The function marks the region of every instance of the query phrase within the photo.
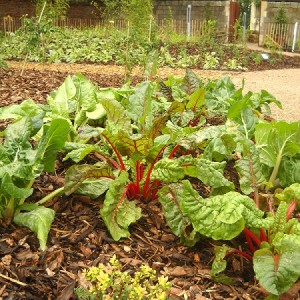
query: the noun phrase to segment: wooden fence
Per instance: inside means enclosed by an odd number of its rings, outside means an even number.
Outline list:
[[[263,37],[264,44],[270,43],[279,48],[286,50],[290,50],[292,47],[294,32],[294,24],[284,24],[266,23],[262,29],[264,39]],[[129,25],[127,21],[123,20],[116,20],[108,22],[100,19],[66,18],[62,18],[54,21],[54,25],[64,27],[78,28],[80,29],[90,27],[99,27],[101,28],[109,26],[120,30],[127,29]],[[173,20],[163,19],[161,20],[155,20],[159,30],[166,32],[170,31],[185,35],[187,31],[186,20]],[[212,25],[202,20],[192,20],[191,25],[191,37],[210,35],[214,29]],[[13,32],[22,26],[23,18],[7,16],[0,19],[0,30],[4,30],[4,33]],[[217,28],[218,35],[226,40],[228,28]],[[297,41],[298,48],[299,50],[300,36],[300,25],[298,26]]]
[[[291,50],[293,42],[294,36],[294,32],[295,24],[284,24],[268,23],[264,25],[263,30],[264,37],[263,41],[264,45],[274,46],[284,50]],[[297,43],[300,43],[300,26],[298,26],[297,34],[296,39]]]
[[[121,30],[123,29],[127,29],[129,25],[126,20],[122,20],[106,21],[98,19],[68,18],[62,18],[53,21],[54,25],[61,27],[78,28],[80,29],[92,27],[99,27],[101,28],[107,26]],[[166,31],[170,30],[179,34],[185,35],[187,31],[187,25],[185,20],[169,20],[163,19],[161,20],[157,20],[155,21],[158,27],[158,30]],[[191,25],[191,37],[200,36],[213,33],[214,28],[205,21],[201,20],[192,20]],[[0,30],[3,29],[4,33],[14,32],[21,27],[23,23],[23,18],[7,16],[2,19],[2,23],[0,19]],[[227,29],[224,25],[224,28],[218,28],[218,32],[226,35]]]
[[[191,37],[194,37],[214,34],[215,31],[219,35],[227,35],[227,26],[216,28],[211,24],[204,20],[191,20],[191,31],[190,33]],[[169,30],[175,32],[179,34],[186,35],[187,33],[187,25],[186,20],[174,20],[162,19],[157,21],[158,28],[167,32]]]

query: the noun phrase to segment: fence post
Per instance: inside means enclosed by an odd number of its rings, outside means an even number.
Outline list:
[[[247,20],[247,15],[245,11],[243,14],[243,43],[246,43],[246,36]]]
[[[187,38],[190,38],[191,34],[191,14],[192,6],[190,3],[187,7]]]
[[[298,22],[296,22],[294,26],[293,42],[292,47],[292,52],[296,51],[295,50],[297,36],[298,26]]]

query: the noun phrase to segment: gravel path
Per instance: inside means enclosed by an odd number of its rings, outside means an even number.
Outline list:
[[[250,91],[257,92],[264,89],[271,93],[275,98],[282,102],[283,110],[274,105],[271,106],[272,116],[277,119],[281,119],[289,121],[300,121],[300,69],[283,69],[281,70],[273,70],[254,72],[241,73],[236,75],[232,75],[233,82],[238,86],[241,86],[243,78],[245,81],[245,91]]]

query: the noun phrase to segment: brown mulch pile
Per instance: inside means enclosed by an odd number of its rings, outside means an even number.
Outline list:
[[[204,238],[195,246],[190,248],[180,245],[178,238],[173,235],[164,220],[159,203],[139,204],[142,208],[143,217],[130,228],[131,237],[117,242],[112,239],[99,215],[99,210],[102,204],[102,199],[92,200],[83,196],[74,195],[67,197],[55,197],[47,206],[53,208],[56,212],[55,220],[51,228],[48,240],[48,249],[43,252],[39,251],[37,238],[31,231],[24,228],[20,228],[13,224],[0,224],[0,299],[40,299],[56,299],[63,300],[74,299],[74,289],[82,280],[82,270],[91,266],[96,266],[100,263],[106,263],[115,253],[122,263],[124,270],[134,270],[140,265],[144,263],[148,264],[160,274],[167,275],[172,283],[171,299],[246,299],[264,299],[267,293],[255,282],[252,266],[248,261],[236,256],[228,256],[228,268],[227,275],[231,276],[233,281],[231,285],[214,282],[210,275],[210,268],[213,258],[213,245],[221,245],[223,242],[215,242]],[[60,71],[37,69],[27,69],[21,78],[19,67],[18,68],[0,69],[0,106],[16,103],[28,98],[44,103],[48,93],[58,87],[69,73],[74,73],[70,70]],[[63,178],[66,165],[60,162],[55,174],[42,174],[34,183],[35,192],[30,201],[37,200],[53,190],[63,185]],[[116,73],[82,72],[100,87],[119,86],[124,82],[124,74]],[[298,293],[295,289],[285,299],[297,299]],[[133,84],[143,79],[136,75],[133,79]],[[240,242],[245,243],[242,236]]]

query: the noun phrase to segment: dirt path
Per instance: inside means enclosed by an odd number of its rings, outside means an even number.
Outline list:
[[[217,79],[226,76],[230,76],[237,87],[242,85],[242,80],[245,79],[245,92],[248,91],[258,92],[265,89],[282,102],[283,110],[279,109],[275,105],[271,106],[272,112],[272,116],[277,119],[283,119],[289,121],[300,121],[300,69],[282,69],[278,70],[273,70],[249,72],[239,72],[195,70],[193,71],[202,78]],[[70,73],[81,72],[85,72],[95,74],[105,74],[109,75],[118,74],[125,74],[124,68],[119,66],[104,65],[72,64],[56,64],[46,65],[35,63],[28,63],[25,68],[32,69],[58,71],[62,71]],[[180,76],[184,76],[185,72],[185,69],[160,68],[158,71],[158,76],[162,77],[166,77],[169,75]],[[21,63],[14,62],[10,62],[9,65],[15,68],[21,68]],[[141,70],[137,68],[133,71],[133,75],[141,75]]]

